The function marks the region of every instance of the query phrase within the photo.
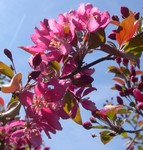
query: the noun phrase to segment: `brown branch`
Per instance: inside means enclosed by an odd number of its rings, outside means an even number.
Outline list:
[[[60,79],[65,79],[70,78],[76,74],[91,67],[97,64],[106,60],[113,60],[116,58],[112,57],[110,56],[112,55],[108,55],[104,57],[103,57],[92,62],[84,66],[79,68],[78,66],[74,71],[67,75],[59,78]]]

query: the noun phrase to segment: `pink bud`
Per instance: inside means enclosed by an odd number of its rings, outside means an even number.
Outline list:
[[[91,124],[92,123],[97,123],[96,119],[92,117],[90,117]]]
[[[127,18],[130,14],[129,13],[129,9],[126,7],[122,6],[120,10],[121,12],[121,14],[123,18]]]
[[[91,122],[84,122],[83,125],[84,128],[88,130],[92,128],[92,126]]]
[[[117,101],[121,106],[123,103],[123,101],[121,97],[117,96]]]
[[[118,84],[115,84],[115,89],[119,91],[122,91],[122,87]]]
[[[138,108],[143,110],[143,102],[139,102],[137,105]]]
[[[141,90],[135,89],[134,88],[133,93],[137,101],[142,102],[143,102],[143,94],[139,91]]]
[[[119,21],[119,17],[115,15],[113,15],[112,18],[112,20]]]
[[[121,57],[117,57],[115,60],[120,66],[121,61]]]

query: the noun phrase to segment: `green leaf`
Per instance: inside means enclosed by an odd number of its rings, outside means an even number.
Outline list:
[[[116,76],[119,75],[123,74],[122,73],[121,69],[115,66],[108,66],[108,70],[109,68],[108,72],[114,73]]]
[[[13,118],[18,115],[19,115],[19,113],[21,105],[19,101],[14,101],[16,102],[10,102],[8,106],[6,111],[5,111],[0,114],[0,118],[4,118],[8,117]]]
[[[104,29],[99,29],[98,31],[90,33],[88,41],[88,45],[89,49],[94,49],[98,47],[104,43],[105,43],[106,39],[105,37],[105,33]]]
[[[51,67],[57,71],[60,71],[60,63],[56,62],[58,61],[52,61],[54,62],[50,62]]]
[[[71,94],[70,93],[66,93],[64,98],[65,102],[65,106],[64,107],[65,112],[70,116],[70,112],[72,108],[74,105],[72,98],[73,100],[73,98]],[[82,125],[82,120],[80,112],[80,108],[78,106],[75,117],[74,118],[70,118],[77,123],[77,124]]]
[[[115,74],[115,78],[116,77],[124,78],[124,75],[128,76],[130,72],[129,71],[128,69],[124,67],[119,67],[121,68],[114,66],[108,66],[108,70],[109,68],[108,72],[113,73]]]
[[[113,108],[109,110],[106,114],[110,120],[114,120],[116,116],[117,111],[116,108]]]
[[[133,38],[127,42],[126,43],[124,48],[125,52],[131,53],[135,55],[136,56],[140,57],[141,55],[142,50],[143,52],[143,37],[137,36]]]
[[[82,125],[82,120],[80,111],[80,107],[78,107],[76,114],[77,115],[73,118],[72,118],[77,124]]]
[[[98,125],[96,126],[92,126],[92,128],[99,129],[108,129],[108,127],[106,126]]]
[[[10,78],[11,78],[15,75],[14,74],[11,68],[2,62],[0,60],[0,73],[5,75],[9,77]]]
[[[143,147],[142,146],[138,146],[138,150],[143,150]]]
[[[107,144],[108,143],[112,140],[115,135],[116,134],[108,130],[103,130],[105,131],[100,132],[100,138],[103,144]]]
[[[127,132],[123,132],[122,134],[121,132],[121,137],[122,135],[125,139],[128,135]]]

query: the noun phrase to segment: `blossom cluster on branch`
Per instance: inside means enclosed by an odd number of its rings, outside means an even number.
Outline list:
[[[5,109],[4,104],[4,100],[0,98],[1,109],[0,118],[0,148],[8,150],[13,149],[31,149],[33,148],[37,150],[43,146],[42,133],[43,131],[50,139],[51,137],[50,133],[54,134],[59,130],[63,130],[59,119],[70,119],[87,129],[95,128],[104,130],[100,132],[101,141],[105,144],[109,142],[115,136],[120,135],[129,140],[127,147],[127,149],[131,149],[136,145],[140,148],[143,141],[141,140],[142,134],[141,134],[143,122],[142,118],[143,114],[143,72],[139,69],[143,44],[142,29],[142,20],[139,13],[133,12],[126,7],[122,7],[121,11],[122,18],[121,22],[118,16],[112,16],[111,18],[107,11],[102,12],[91,4],[87,3],[88,4],[80,4],[79,8],[63,14],[59,14],[57,20],[51,19],[45,19],[40,22],[40,28],[35,27],[35,33],[30,36],[34,44],[31,46],[20,46],[20,48],[31,54],[28,62],[31,68],[31,72],[28,73],[27,82],[22,85],[22,74],[17,72],[11,52],[7,49],[4,50],[5,55],[11,60],[11,67],[0,61],[0,74],[1,92],[8,94],[10,93],[13,95]],[[99,109],[87,94],[89,94],[97,90],[92,84],[94,80],[93,75],[95,71],[93,66],[107,60],[111,60],[118,64],[115,66],[108,66],[109,71],[115,74],[114,80],[117,82],[112,89],[119,91],[119,96],[117,96],[117,103],[107,102],[103,108]],[[97,51],[102,51],[104,56],[88,64],[85,62],[85,58],[88,54],[93,55]],[[113,24],[117,26],[117,29],[114,29],[108,37],[116,41],[116,44],[110,41],[106,41],[106,36],[105,29],[109,24]],[[92,116],[89,121],[85,122],[82,121],[80,109],[81,107],[91,112]],[[25,114],[24,119],[21,119],[19,114],[22,107],[24,108]],[[127,123],[132,126],[133,130],[126,130],[123,125]],[[134,133],[135,137],[128,135],[128,133]],[[129,120],[133,117],[134,119],[133,123]],[[45,150],[49,150],[49,147],[45,147]]]

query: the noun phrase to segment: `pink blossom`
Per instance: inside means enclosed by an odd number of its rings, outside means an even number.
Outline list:
[[[86,29],[91,32],[97,31],[100,28],[105,28],[108,24],[110,20],[110,16],[108,12],[106,11],[102,13],[98,8],[93,7],[93,5],[88,3],[89,4],[81,4],[78,9],[77,12],[77,14],[80,20],[84,30],[85,29]]]
[[[141,90],[135,89],[134,88],[133,93],[134,95],[136,100],[140,102],[143,102],[143,94],[139,91]]]

